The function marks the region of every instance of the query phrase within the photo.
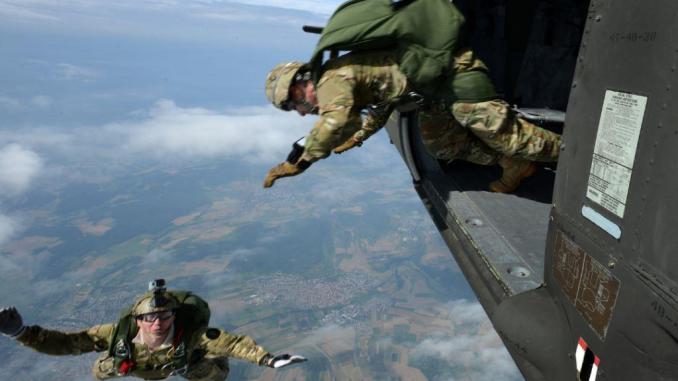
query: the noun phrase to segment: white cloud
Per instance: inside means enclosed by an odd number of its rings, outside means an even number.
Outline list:
[[[519,372],[515,364],[488,320],[480,304],[463,300],[450,303],[450,318],[453,323],[453,334],[447,333],[438,333],[420,342],[412,351],[412,357],[430,357],[442,360],[449,364],[450,368],[456,368],[459,375],[458,369],[464,369],[464,379],[482,380],[517,380],[521,379]],[[454,377],[450,371],[449,379],[454,381]]]
[[[17,144],[10,144],[0,150],[0,189],[3,193],[16,194],[20,194],[28,189],[32,180],[38,175],[41,170],[43,165],[42,160],[36,153]]]
[[[197,159],[226,159],[258,164],[274,165],[284,160],[291,149],[292,143],[309,132],[315,117],[302,118],[295,114],[278,110],[271,106],[247,107],[223,111],[181,107],[169,100],[161,100],[148,110],[129,116],[127,121],[96,126],[62,128],[46,126],[36,128],[0,129],[0,141],[10,141],[18,143],[0,149],[0,189],[12,190],[15,194],[24,191],[39,172],[49,183],[74,181],[97,182],[101,180],[108,180],[120,170],[129,170],[128,164],[150,160],[161,160],[164,164],[182,162]],[[39,150],[42,158],[21,146]]]
[[[86,82],[90,82],[100,77],[100,73],[97,71],[83,66],[62,62],[56,62],[40,59],[28,58],[23,60],[26,64],[36,66],[37,69],[50,73],[52,77],[62,80]],[[36,95],[29,100],[31,104],[42,107],[50,105],[53,101],[51,97],[43,95]]]
[[[17,195],[25,191],[29,186],[31,181],[38,173],[42,166],[42,161],[36,154],[31,151],[27,150],[16,144],[12,144],[0,149],[0,195],[7,197]],[[22,227],[19,221],[24,219],[0,214],[0,247],[11,240],[19,231]],[[5,258],[0,255],[0,272],[12,272],[17,265],[9,259]]]
[[[482,307],[479,303],[471,302],[462,299],[449,303],[450,315],[455,324],[479,324],[488,321],[485,313]]]
[[[144,264],[151,265],[168,261],[172,259],[174,255],[173,251],[159,249],[155,248],[150,251],[143,259]]]
[[[86,182],[107,181],[120,170],[128,170],[131,163],[149,160],[160,160],[165,164],[201,159],[225,159],[272,166],[284,160],[291,149],[292,143],[310,131],[317,116],[300,117],[297,113],[280,111],[271,106],[253,106],[218,111],[199,107],[182,107],[169,100],[160,100],[148,109],[136,112],[124,121],[96,126],[61,128],[47,126],[14,130],[0,130],[0,141],[12,141],[39,151],[43,158],[14,146],[13,153],[25,152],[25,172],[14,168],[15,172],[24,173],[23,177],[19,176],[0,178],[0,187],[4,183],[13,184],[16,191],[23,189],[39,170],[47,183]],[[315,198],[321,198],[328,202],[345,199],[352,194],[362,192],[376,181],[401,181],[404,168],[394,170],[393,166],[399,163],[396,151],[390,146],[385,132],[380,132],[364,145],[340,156],[336,155],[313,166],[312,171],[324,177],[324,186],[312,192]],[[336,165],[346,164],[355,167],[369,171],[379,171],[383,178],[367,181],[335,177]],[[13,160],[0,160],[0,174],[9,172],[13,167],[7,164]],[[345,181],[355,181],[347,187]],[[42,168],[41,161],[49,164]]]
[[[18,229],[18,223],[13,219],[5,215],[0,214],[0,246],[9,241]],[[15,269],[17,266],[12,261],[7,258],[0,256],[0,271],[4,272]]]
[[[327,326],[321,327],[311,332],[302,340],[295,345],[297,347],[310,346],[327,345],[330,343],[335,349],[342,348],[345,350],[350,350],[354,349],[354,338],[355,331],[353,327],[343,327],[336,325],[329,325]]]
[[[108,131],[124,131],[129,137],[124,146],[130,152],[138,154],[148,154],[158,157],[178,156],[183,157],[210,157],[219,156],[235,158],[251,162],[262,162],[280,161],[291,148],[292,142],[307,133],[299,116],[277,110],[272,107],[252,107],[228,112],[224,114],[201,108],[181,108],[170,100],[158,101],[146,119],[139,122],[121,123],[107,126]]]
[[[85,82],[91,81],[97,78],[99,75],[96,71],[83,67],[67,63],[58,63],[57,66],[57,74],[61,79],[70,80],[77,80]]]

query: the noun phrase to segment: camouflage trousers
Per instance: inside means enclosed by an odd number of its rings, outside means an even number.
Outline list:
[[[495,100],[487,102],[471,103],[456,102],[450,107],[432,105],[420,111],[419,118],[422,140],[428,152],[437,159],[449,162],[458,159],[484,165],[495,165],[501,156],[517,157],[533,161],[552,162],[558,159],[561,141],[560,135],[537,126],[521,118],[502,100]]]

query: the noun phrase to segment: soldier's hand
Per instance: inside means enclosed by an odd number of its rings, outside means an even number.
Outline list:
[[[18,335],[22,332],[24,328],[22,318],[18,311],[13,307],[8,308],[4,308],[0,309],[0,333],[10,336],[14,337]]]
[[[358,147],[362,145],[362,141],[357,140],[353,137],[352,137],[339,146],[335,148],[334,148],[333,152],[336,154],[340,154],[354,147],[358,146]]]
[[[292,364],[307,361],[307,359],[301,356],[297,355],[284,354],[280,354],[271,358],[266,365],[272,368],[278,368],[286,366]]]
[[[294,176],[302,172],[305,168],[290,163],[285,161],[272,168],[268,173],[265,179],[263,184],[264,188],[268,188],[272,187],[275,181],[280,178]]]

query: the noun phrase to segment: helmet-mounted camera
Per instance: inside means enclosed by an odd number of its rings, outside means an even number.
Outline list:
[[[150,306],[154,308],[164,307],[169,301],[165,294],[166,293],[165,280],[163,279],[157,279],[149,282],[149,291],[153,292],[152,298],[150,302]]]

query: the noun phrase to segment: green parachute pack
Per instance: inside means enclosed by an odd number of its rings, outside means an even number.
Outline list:
[[[207,330],[211,314],[208,303],[200,297],[188,291],[166,291],[166,295],[175,299],[178,303],[179,307],[175,309],[175,330],[173,343],[175,350],[170,368],[174,374],[182,374],[187,371],[189,362],[188,353],[190,342],[195,333]],[[115,367],[119,375],[124,375],[131,371],[135,365],[133,355],[134,351],[132,341],[138,333],[138,329],[133,311],[136,303],[121,312],[119,320],[109,342],[108,354],[115,359]],[[141,298],[152,295],[152,291]]]
[[[497,96],[486,72],[474,71],[453,75],[454,54],[460,49],[459,33],[465,21],[463,16],[449,0],[351,0],[338,7],[324,28],[309,62],[314,83],[317,83],[322,75],[324,55],[329,52],[330,58],[342,51],[354,52],[376,50],[394,50],[400,69],[406,76],[413,88],[418,92],[428,96],[447,97],[451,88],[457,99],[476,101],[492,99]]]

